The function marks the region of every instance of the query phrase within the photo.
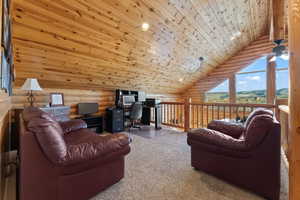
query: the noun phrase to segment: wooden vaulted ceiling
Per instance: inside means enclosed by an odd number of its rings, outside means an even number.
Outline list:
[[[248,66],[256,60],[271,53],[274,46],[273,42],[271,42],[268,35],[259,38],[251,43],[246,47],[237,53],[228,60],[222,64],[212,70],[208,75],[204,77],[199,79],[194,85],[187,90],[187,96],[195,97],[206,92],[215,87],[230,77],[231,75],[236,73],[242,69]]]
[[[110,0],[13,0],[13,37],[15,57],[16,79],[16,85],[20,86],[27,77],[37,77],[43,87],[74,88],[87,88],[91,89],[104,88],[113,89],[117,88],[141,90],[160,93],[181,93],[196,83],[202,77],[223,63],[239,51],[261,36],[268,32],[269,12],[269,0]],[[150,28],[147,32],[142,31],[141,26],[144,22],[150,23]],[[200,67],[199,57],[203,57],[204,61]]]

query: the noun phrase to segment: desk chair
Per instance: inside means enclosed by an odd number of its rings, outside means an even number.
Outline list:
[[[129,134],[129,138],[130,142],[132,142],[131,131],[130,133],[131,128],[140,128],[138,129],[142,128],[135,125],[138,121],[141,121],[142,115],[143,106],[141,102],[135,102],[132,106],[130,114],[130,121]]]
[[[132,106],[132,108],[130,114],[130,123],[129,132],[131,128],[141,128],[135,125],[135,124],[141,120],[142,116],[142,114],[143,106],[141,102],[135,102]]]

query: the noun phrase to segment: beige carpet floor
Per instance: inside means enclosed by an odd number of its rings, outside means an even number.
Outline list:
[[[184,200],[261,200],[262,198],[252,193],[222,181],[201,171],[195,171],[190,164],[190,148],[186,143],[186,134],[178,131],[164,129],[159,131],[149,130],[148,137],[143,136],[138,136],[139,132],[134,132],[131,152],[126,158],[125,178],[118,183],[105,190],[91,200]],[[288,181],[287,179],[288,173],[286,168],[282,166],[282,179],[281,200],[288,200],[287,193],[288,189],[287,185]]]

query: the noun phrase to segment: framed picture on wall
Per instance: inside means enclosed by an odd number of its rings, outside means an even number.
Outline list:
[[[50,105],[54,107],[55,106],[63,106],[64,104],[64,98],[63,93],[51,93],[50,96]]]

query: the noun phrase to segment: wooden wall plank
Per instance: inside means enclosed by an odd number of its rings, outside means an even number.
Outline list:
[[[269,56],[267,57],[266,72],[266,76],[267,76],[266,80],[267,92],[267,97],[266,97],[268,105],[269,104],[275,104],[276,96],[276,62],[270,60],[274,57],[273,56]]]
[[[91,90],[67,89],[47,88],[43,88],[43,91],[38,92],[34,92],[35,98],[35,102],[36,100],[35,106],[42,106],[49,105],[50,97],[50,93],[56,93],[56,92],[64,94],[64,98],[65,104],[71,107],[71,118],[77,117],[77,103],[84,103],[88,102],[95,103],[93,102],[99,103],[99,114],[103,115],[105,113],[105,109],[109,107],[113,107],[115,104],[115,90]],[[27,92],[22,90],[19,88],[14,88],[13,93],[12,102],[13,108],[23,108],[29,105],[27,101]],[[167,102],[171,101],[174,102],[178,102],[182,101],[181,97],[177,95],[171,94],[147,94],[147,98],[155,98],[160,100],[163,102]]]
[[[158,1],[146,0],[137,1],[133,0],[104,0],[100,2],[96,0],[71,0],[67,1],[59,0],[54,1],[50,0],[37,1],[33,0],[12,0],[13,6],[13,34],[16,74],[17,80],[15,85],[19,87],[24,80],[29,77],[39,78],[40,82],[50,88],[67,88],[82,89],[91,85],[93,89],[115,89],[120,88],[132,90],[140,90],[152,93],[182,93],[194,83],[213,69],[223,63],[238,51],[266,32],[268,23],[268,1],[242,1],[232,0],[192,1],[178,1],[162,0]],[[147,21],[150,25],[149,31],[143,32],[140,25]],[[200,67],[199,56],[205,57],[205,61]]]
[[[299,79],[300,75],[300,20],[300,4],[299,0],[289,0],[289,46],[290,56],[289,63],[290,61],[289,70],[290,83],[289,108],[290,114],[289,119],[289,123],[291,139],[290,152],[289,175],[289,200],[300,200],[300,108],[299,104],[300,96],[300,83]]]
[[[5,185],[6,181],[6,177],[4,176],[5,166],[4,166],[7,161],[8,157],[7,156],[7,148],[9,140],[8,140],[10,132],[9,133],[10,129],[9,127],[11,122],[10,117],[11,102],[11,98],[2,90],[0,90],[0,198],[4,198]]]

